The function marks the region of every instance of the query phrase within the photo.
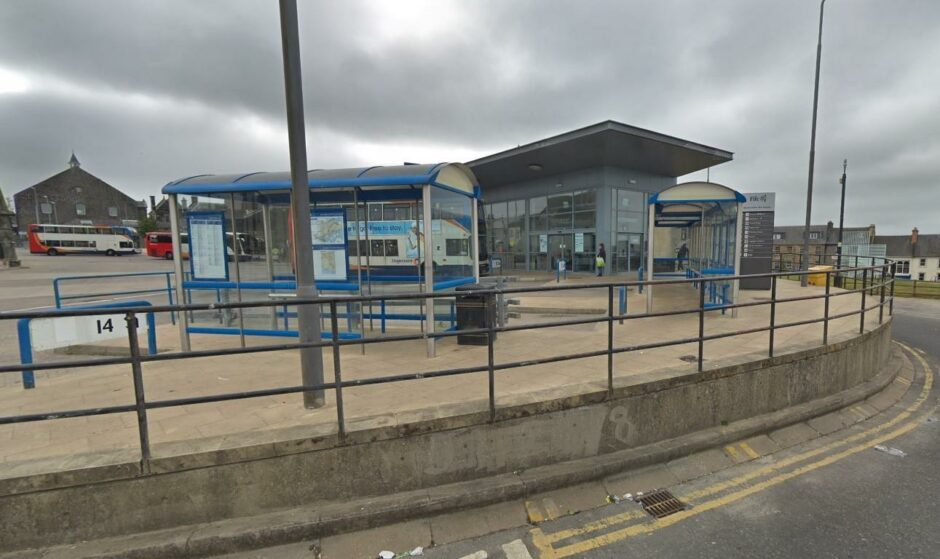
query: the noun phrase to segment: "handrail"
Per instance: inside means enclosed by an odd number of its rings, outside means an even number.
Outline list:
[[[129,356],[0,366],[0,374],[28,370],[75,369],[120,364],[131,364],[135,389],[135,403],[126,405],[7,416],[0,417],[0,425],[73,417],[135,412],[138,418],[139,442],[143,467],[149,472],[150,449],[147,411],[153,409],[331,389],[336,391],[338,437],[344,440],[346,431],[342,390],[346,388],[457,375],[487,372],[490,421],[496,420],[495,373],[515,368],[604,356],[608,358],[608,397],[613,395],[613,355],[623,353],[693,343],[698,343],[697,367],[703,371],[704,342],[738,336],[768,332],[768,355],[773,358],[775,330],[823,322],[822,344],[828,343],[828,326],[830,321],[860,314],[859,332],[864,333],[865,313],[879,309],[878,324],[884,321],[884,308],[887,303],[889,316],[893,314],[896,262],[884,258],[881,264],[816,271],[774,272],[759,274],[637,281],[614,281],[584,285],[559,285],[511,288],[498,287],[472,291],[474,295],[488,295],[602,289],[608,290],[608,310],[605,316],[505,326],[490,323],[487,327],[442,332],[393,335],[374,338],[344,339],[337,323],[339,303],[439,299],[442,293],[418,293],[363,295],[293,299],[286,305],[293,306],[311,304],[330,305],[330,337],[325,340],[206,350],[182,351],[151,355],[141,353],[135,325],[139,313],[185,313],[191,311],[285,306],[285,301],[263,301],[130,307],[122,309],[128,324]],[[300,385],[153,401],[146,400],[140,368],[144,362],[164,361],[289,350],[312,347],[332,348],[335,382],[312,385]],[[347,345],[362,345],[441,338],[469,334],[485,334],[487,339],[487,363],[478,365],[343,381],[340,348]],[[494,360],[494,340],[497,333],[591,324],[608,323],[608,341],[604,349],[500,363]],[[670,285],[691,283],[699,292],[699,304],[694,308],[636,314],[614,311],[614,288]],[[697,336],[616,347],[613,342],[613,322],[684,314],[698,314]],[[771,296],[769,300],[706,306],[705,293],[708,283],[771,277]],[[769,325],[710,334],[705,334],[705,318],[708,313],[763,305],[770,306]],[[777,278],[825,274],[826,293],[784,298],[777,298]],[[775,306],[784,303],[820,299],[825,301],[824,316],[784,323],[776,323]],[[0,312],[0,320],[114,314],[114,308],[82,309],[66,307],[52,311],[26,311]],[[831,297],[861,293],[860,309],[830,315],[829,302]],[[831,292],[832,279],[861,272],[861,287],[854,283],[852,290]],[[152,272],[139,274],[112,274],[107,277],[132,277],[136,275],[161,275],[169,272]],[[866,307],[868,294],[879,299]]]

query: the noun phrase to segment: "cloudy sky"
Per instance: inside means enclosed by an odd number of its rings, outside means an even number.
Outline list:
[[[299,1],[309,167],[337,167],[422,161],[467,160],[609,118],[732,151],[736,161],[713,169],[711,179],[744,191],[777,191],[778,223],[802,223],[808,158],[818,4],[815,0],[509,1]],[[169,180],[198,173],[288,169],[277,1],[5,0],[0,3],[0,185],[7,196],[63,169],[73,148],[87,170],[139,198],[154,194]],[[923,232],[940,233],[940,3],[936,0],[830,0],[826,9],[813,221],[838,220],[838,179],[843,158],[849,159],[847,225],[877,224],[880,233],[907,233],[915,224]]]

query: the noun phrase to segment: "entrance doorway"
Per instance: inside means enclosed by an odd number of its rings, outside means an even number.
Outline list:
[[[567,263],[567,269],[572,270],[572,264],[573,234],[548,234],[548,247],[551,265],[550,271],[556,270],[558,265],[559,260],[565,260]]]
[[[642,264],[643,234],[618,233],[614,252],[613,269],[614,273],[621,273],[637,271]]]

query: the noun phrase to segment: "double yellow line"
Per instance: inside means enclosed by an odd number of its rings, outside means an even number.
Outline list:
[[[533,543],[540,553],[540,559],[559,559],[590,551],[642,534],[647,534],[703,513],[735,502],[764,490],[871,448],[874,445],[896,438],[909,432],[921,424],[920,420],[909,422],[887,433],[816,461],[725,495],[698,504],[694,501],[726,491],[748,482],[828,452],[843,445],[850,444],[887,430],[910,418],[927,400],[933,385],[934,374],[926,360],[906,345],[896,342],[921,363],[925,377],[924,384],[916,400],[907,408],[892,419],[865,431],[752,471],[737,477],[679,497],[684,501],[694,503],[695,507],[654,521],[631,525],[624,528],[555,548],[554,544],[563,540],[607,529],[626,522],[646,517],[644,511],[634,510],[585,524],[577,528],[546,534],[539,528],[531,529]]]

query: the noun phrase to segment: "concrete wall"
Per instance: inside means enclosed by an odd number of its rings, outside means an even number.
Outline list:
[[[454,407],[451,416],[404,424],[376,419],[372,428],[354,431],[343,445],[331,434],[228,450],[154,460],[151,474],[143,475],[135,463],[76,472],[0,480],[0,549],[9,550],[58,544],[264,513],[319,502],[339,501],[429,487],[614,452],[745,419],[836,394],[874,378],[890,353],[890,326],[889,322],[876,330],[854,338],[769,359],[725,363],[702,373],[669,369],[626,378],[609,401],[603,386],[587,386],[580,395],[553,398],[548,392],[535,402],[500,408],[498,421],[490,425],[487,412]]]

